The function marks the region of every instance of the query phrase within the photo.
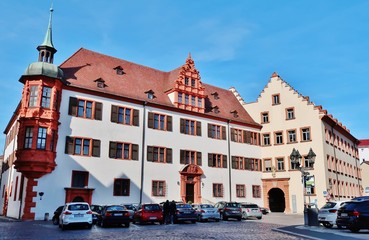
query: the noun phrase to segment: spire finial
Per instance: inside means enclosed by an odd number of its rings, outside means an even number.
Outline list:
[[[52,3],[51,2],[50,13],[48,27],[43,43],[42,42],[41,46],[46,46],[54,48],[52,41],[52,14],[54,10],[53,9]]]

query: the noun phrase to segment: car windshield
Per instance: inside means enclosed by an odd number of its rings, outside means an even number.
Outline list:
[[[159,205],[144,205],[144,210],[151,211],[155,211],[160,210],[160,209]]]
[[[321,208],[323,209],[334,208],[335,207],[337,203],[333,202],[328,202]]]
[[[68,206],[68,210],[74,211],[85,210],[89,210],[89,206],[86,204],[73,204]]]
[[[240,204],[238,203],[228,203],[227,202],[226,207],[230,207],[239,208],[240,206]]]
[[[177,204],[177,208],[191,208],[191,205],[187,204]]]
[[[121,206],[110,206],[105,210],[110,211],[121,211],[125,210],[125,207]]]
[[[202,203],[201,208],[213,208],[215,207],[209,204],[203,204]]]

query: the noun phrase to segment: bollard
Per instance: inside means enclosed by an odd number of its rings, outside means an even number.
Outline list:
[[[48,221],[49,219],[49,213],[45,213],[44,217],[44,221]]]

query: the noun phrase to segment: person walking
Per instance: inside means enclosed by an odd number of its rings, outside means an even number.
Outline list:
[[[170,216],[170,220],[172,225],[174,222],[176,211],[177,210],[175,201],[173,199],[169,206]]]
[[[167,201],[163,204],[163,212],[164,224],[168,224],[170,219],[170,204],[169,200],[165,200]]]

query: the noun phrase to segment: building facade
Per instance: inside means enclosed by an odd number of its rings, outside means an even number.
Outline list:
[[[290,86],[287,82],[274,73],[256,101],[251,103],[243,103],[245,108],[255,120],[263,126],[261,133],[261,142],[263,165],[263,191],[265,203],[272,209],[291,213],[302,212],[305,203],[316,203],[320,208],[328,200],[343,200],[362,195],[361,180],[361,173],[358,152],[357,139],[336,119],[320,106],[317,106]],[[309,174],[304,187],[301,173],[291,161],[290,156],[294,148],[302,155],[302,166]],[[311,166],[305,157],[311,148],[316,154],[315,164]]]
[[[38,47],[39,57],[37,62],[30,64],[19,80],[23,85],[22,98],[5,131],[6,137],[1,187],[0,214],[21,219],[43,219],[46,213],[51,214],[57,207],[71,201],[84,201],[95,204],[109,204],[162,202],[168,199],[187,202],[248,201],[263,205],[260,136],[261,125],[253,120],[231,91],[203,83],[190,54],[184,64],[171,72],[164,72],[81,48],[58,67],[52,63],[56,50],[52,44],[51,24],[52,14],[51,10],[48,29],[43,43]]]

